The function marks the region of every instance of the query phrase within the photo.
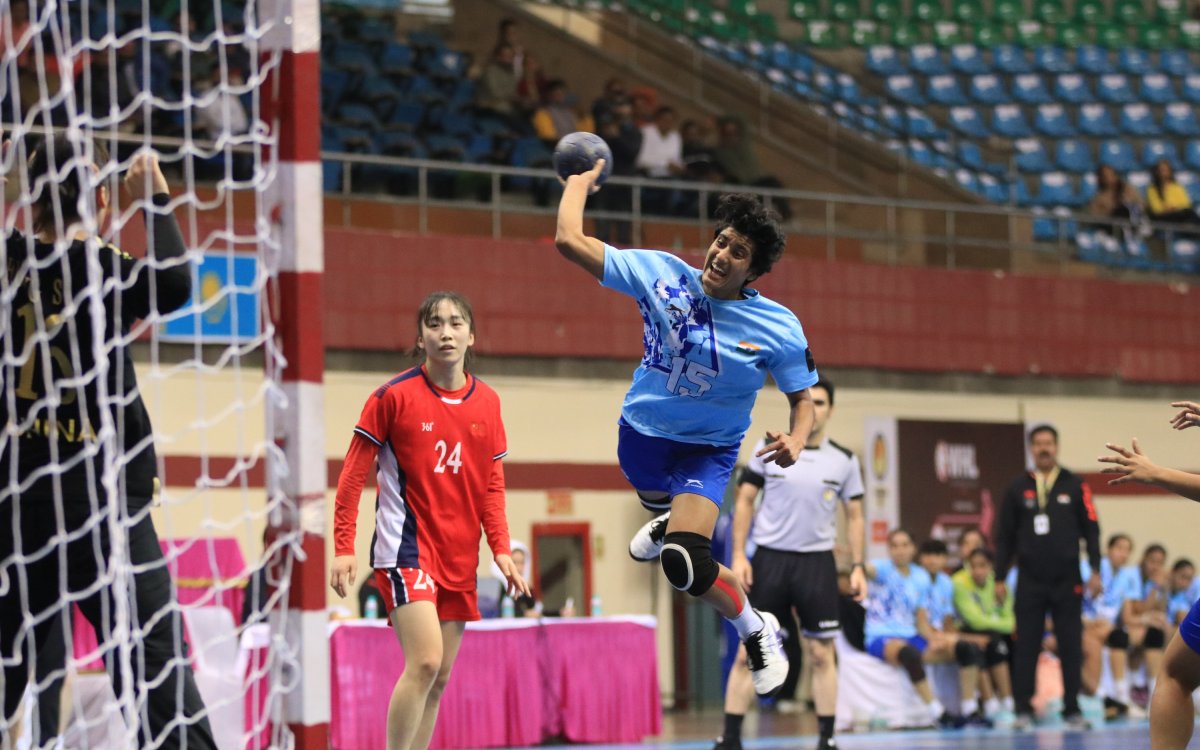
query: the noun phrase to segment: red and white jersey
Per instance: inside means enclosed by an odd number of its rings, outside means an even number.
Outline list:
[[[481,528],[486,531],[493,554],[509,554],[509,536],[505,514],[504,478],[501,460],[508,451],[498,396],[489,386],[468,373],[465,387],[453,392],[442,391],[429,380],[422,366],[397,375],[367,398],[339,481],[335,519],[335,554],[354,554],[354,535],[359,497],[372,460],[376,461],[378,485],[375,534],[372,541],[371,562],[372,568],[421,568],[446,590],[474,590]]]

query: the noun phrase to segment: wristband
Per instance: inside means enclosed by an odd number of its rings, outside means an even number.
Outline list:
[[[865,564],[861,562],[857,562],[852,564],[851,568],[852,572],[855,568],[863,568],[865,571]]]

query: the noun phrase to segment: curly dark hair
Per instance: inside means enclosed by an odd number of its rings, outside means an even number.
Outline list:
[[[741,193],[733,193],[720,196],[714,215],[717,221],[714,237],[727,228],[731,228],[749,239],[753,247],[750,265],[750,271],[756,279],[768,273],[776,262],[782,257],[786,242],[786,237],[780,226],[780,216],[775,210],[765,205],[755,194]]]

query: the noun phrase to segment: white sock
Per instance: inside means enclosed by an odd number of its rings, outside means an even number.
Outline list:
[[[1004,711],[1013,712],[1015,709],[1015,702],[1013,697],[1009,696],[1001,699],[1001,705]]]
[[[984,710],[986,715],[994,715],[998,713],[1002,710],[1002,705],[999,699],[994,696],[985,701]]]
[[[751,635],[761,630],[765,627],[765,623],[756,611],[747,604],[743,608],[742,612],[735,618],[730,618],[729,621],[735,628],[739,634],[739,638],[744,641]]]
[[[976,713],[980,707],[977,699],[972,698],[967,700],[963,700],[961,703],[961,707],[962,715],[966,716],[970,716]]]
[[[1128,704],[1130,700],[1130,688],[1127,674],[1122,680],[1114,680],[1113,693],[1114,700],[1123,703]]]
[[[927,706],[931,717],[935,722],[942,717],[945,712],[945,707],[935,698]]]

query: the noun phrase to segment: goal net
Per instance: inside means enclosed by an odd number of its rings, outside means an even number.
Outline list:
[[[278,318],[273,319],[287,237],[280,231],[278,113],[280,59],[267,40],[291,22],[291,3],[148,0],[0,0],[0,121],[9,144],[4,156],[5,273],[0,274],[0,422],[0,684],[6,701],[0,720],[0,748],[288,747],[287,695],[297,689],[301,649],[287,623],[293,570],[304,558],[285,450],[277,439],[291,409]],[[149,151],[157,153],[170,198],[158,191]]]

